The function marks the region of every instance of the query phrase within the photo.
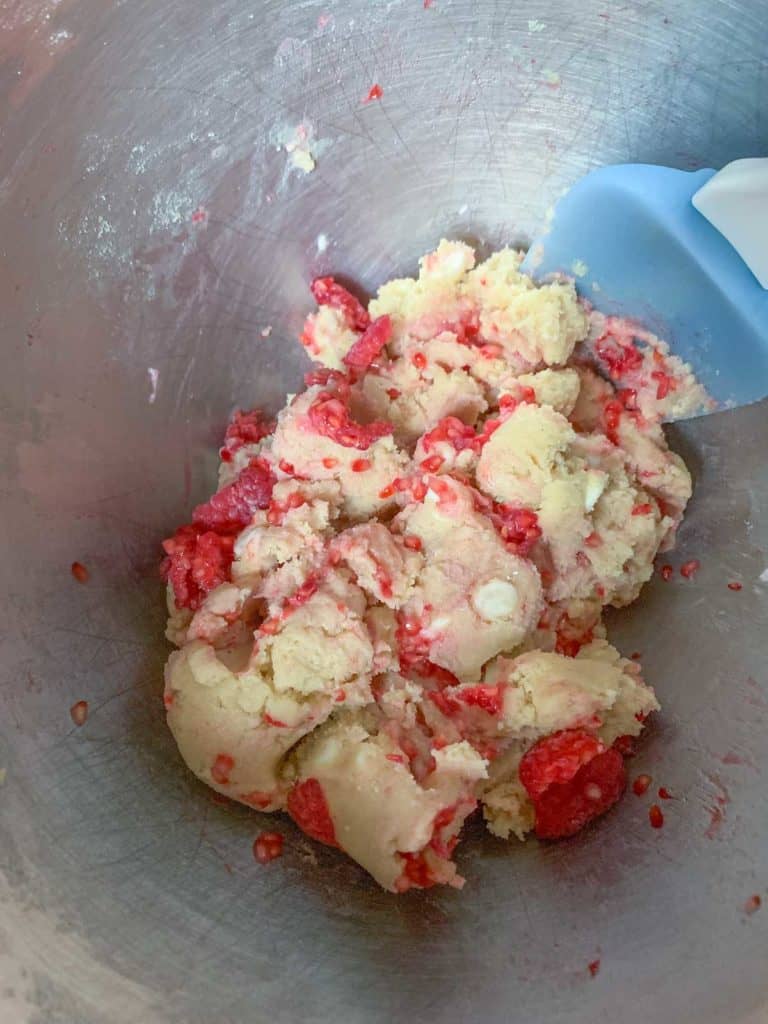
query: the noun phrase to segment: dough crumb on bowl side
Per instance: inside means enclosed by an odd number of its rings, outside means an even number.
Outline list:
[[[552,839],[573,834],[614,805],[625,787],[624,754],[658,703],[637,661],[625,659],[606,639],[602,609],[631,604],[650,576],[655,555],[672,544],[691,492],[691,475],[664,438],[663,419],[706,405],[706,397],[686,367],[659,340],[631,323],[590,313],[566,279],[538,285],[520,271],[521,253],[506,248],[478,264],[471,246],[446,240],[420,261],[419,276],[386,282],[367,307],[330,276],[311,283],[318,309],[308,316],[300,341],[317,366],[272,423],[255,411],[236,413],[223,441],[218,491],[163,546],[169,613],[166,637],[178,647],[167,662],[164,698],[169,725],[188,768],[218,792],[262,811],[286,811],[310,837],[347,852],[387,891],[464,884],[452,859],[464,822],[478,807],[494,835]]]

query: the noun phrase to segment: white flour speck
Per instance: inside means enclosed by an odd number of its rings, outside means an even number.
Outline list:
[[[262,337],[266,338],[271,335],[273,329],[272,325],[268,325],[260,331]]]
[[[527,23],[528,31],[531,33],[538,33],[544,31],[546,28],[546,24],[537,19],[530,19]]]
[[[159,374],[158,368],[148,367],[148,374],[150,381],[150,389],[149,404],[154,403],[157,393]]]
[[[326,234],[321,234],[317,236],[316,244],[317,252],[320,254],[324,253],[328,247],[328,240]]]
[[[588,265],[582,260],[576,258],[571,265],[571,270],[574,275],[579,278],[583,277],[588,273],[589,269]]]
[[[759,575],[759,581],[764,583],[768,583],[768,567]]]

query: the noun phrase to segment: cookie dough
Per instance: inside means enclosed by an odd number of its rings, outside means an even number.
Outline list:
[[[319,309],[308,317],[300,340],[317,366],[272,423],[256,412],[236,412],[222,445],[218,491],[164,544],[169,613],[167,636],[178,648],[168,659],[164,686],[168,723],[190,770],[220,793],[263,811],[286,811],[310,837],[345,851],[390,892],[463,882],[452,859],[464,820],[479,806],[494,835],[551,838],[572,834],[616,803],[625,783],[623,756],[658,703],[637,662],[625,659],[606,641],[601,610],[632,603],[650,576],[655,554],[672,543],[691,492],[690,473],[665,442],[661,421],[706,401],[687,367],[669,355],[665,345],[627,322],[597,317],[583,306],[568,280],[538,285],[520,272],[521,253],[505,249],[479,264],[468,244],[446,241],[421,261],[419,277],[390,281],[366,307],[329,276],[311,284]]]

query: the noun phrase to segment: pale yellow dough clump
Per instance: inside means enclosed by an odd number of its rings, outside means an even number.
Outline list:
[[[683,461],[668,449],[660,423],[671,407],[652,379],[634,371],[635,400],[616,399],[622,385],[601,362],[606,330],[621,331],[589,316],[568,280],[538,285],[520,272],[521,254],[505,249],[476,266],[475,252],[463,243],[444,241],[422,261],[419,276],[385,283],[367,308],[371,318],[389,317],[389,339],[368,368],[348,373],[345,358],[362,334],[342,308],[326,304],[309,317],[303,338],[312,358],[331,371],[285,405],[270,436],[243,445],[222,464],[220,488],[231,485],[255,457],[270,465],[275,482],[269,507],[256,508],[234,537],[228,577],[193,606],[178,608],[170,587],[168,636],[180,649],[168,659],[165,690],[169,724],[190,770],[219,791],[259,809],[288,809],[309,832],[334,841],[388,890],[461,880],[450,855],[465,818],[478,804],[495,835],[524,837],[535,825],[535,809],[518,774],[520,760],[535,742],[563,730],[582,730],[609,747],[620,737],[637,736],[658,704],[637,663],[625,659],[606,641],[601,609],[632,602],[650,576],[657,551],[671,543],[692,489]],[[317,405],[331,396],[356,425],[390,423],[372,442],[351,444],[318,424]],[[307,783],[323,796],[324,831],[307,820]],[[688,368],[676,363],[678,402],[691,380]],[[658,367],[665,350],[645,361]]]

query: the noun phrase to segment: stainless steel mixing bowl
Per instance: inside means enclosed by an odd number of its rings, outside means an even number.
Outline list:
[[[690,423],[674,433],[697,474],[697,493],[672,562],[701,558],[696,579],[653,583],[637,606],[615,618],[614,635],[625,651],[639,650],[665,707],[634,765],[673,792],[662,831],[649,828],[646,801],[631,795],[601,824],[569,843],[506,845],[475,828],[458,856],[467,888],[395,897],[382,893],[340,855],[304,840],[286,820],[286,856],[265,869],[250,854],[253,836],[273,821],[237,806],[222,806],[183,768],[164,724],[161,691],[163,608],[156,568],[159,541],[213,485],[215,446],[234,404],[278,406],[305,366],[294,337],[310,304],[307,281],[329,269],[369,286],[405,271],[443,234],[477,239],[483,248],[530,237],[563,187],[595,164],[635,160],[692,168],[764,153],[768,130],[768,22],[764,0],[530,0],[337,0],[164,0],[8,0],[0,8],[0,287],[3,537],[0,837],[0,1019],[6,1024],[242,1024],[246,1022],[635,1022],[735,1024],[766,1019],[768,907],[749,913],[768,884],[767,714],[766,404]],[[291,143],[308,144],[317,164],[310,174],[292,166]],[[67,709],[80,698],[91,704],[87,724],[74,727]],[[72,580],[73,559],[91,570],[87,585]],[[374,82],[384,90],[380,101],[362,103]]]

